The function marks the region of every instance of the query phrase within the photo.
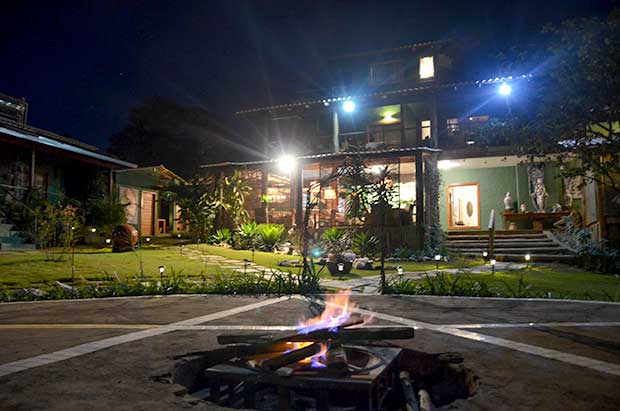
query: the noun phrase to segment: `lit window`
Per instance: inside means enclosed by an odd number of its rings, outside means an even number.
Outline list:
[[[426,140],[431,138],[431,121],[429,120],[425,120],[421,121],[421,138],[422,140]]]
[[[424,57],[420,58],[419,65],[419,71],[420,79],[425,79],[434,77],[434,61],[433,56]]]

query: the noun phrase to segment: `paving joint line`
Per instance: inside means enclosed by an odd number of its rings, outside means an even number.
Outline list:
[[[540,347],[529,344],[518,342],[443,325],[439,325],[400,317],[360,308],[351,308],[352,312],[373,316],[377,318],[401,324],[410,326],[417,329],[425,329],[454,336],[498,346],[549,359],[555,360],[609,374],[620,376],[620,365],[615,364],[593,359],[588,357],[580,356],[559,351]],[[298,299],[316,303],[324,306],[330,304],[318,299],[299,295],[292,296]]]
[[[53,363],[80,356],[121,344],[142,339],[153,336],[162,335],[176,330],[175,326],[195,325],[231,316],[278,303],[290,299],[290,297],[280,297],[269,299],[254,303],[184,320],[155,328],[148,329],[92,342],[82,344],[61,350],[7,363],[0,365],[0,377],[12,374],[21,371]]]

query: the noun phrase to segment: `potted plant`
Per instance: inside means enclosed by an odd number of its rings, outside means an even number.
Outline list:
[[[325,249],[327,253],[327,259],[326,264],[329,271],[332,276],[346,275],[351,271],[352,263],[355,258],[355,254],[345,252],[349,249],[350,243],[350,239],[346,232],[342,229],[335,227],[326,229],[321,238]]]

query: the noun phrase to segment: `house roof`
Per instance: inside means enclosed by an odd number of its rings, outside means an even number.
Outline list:
[[[419,48],[435,46],[445,44],[449,42],[449,40],[438,40],[432,41],[405,44],[397,47],[367,51],[355,53],[350,53],[337,56],[330,60],[338,60],[359,57],[367,56],[385,53],[396,52],[403,50],[410,49],[415,49]]]
[[[131,172],[148,171],[157,172],[169,178],[178,180],[182,183],[186,184],[187,182],[185,179],[179,176],[175,173],[163,165],[156,165],[158,166],[143,167],[127,169],[115,170],[116,173]]]
[[[429,153],[439,153],[443,150],[439,149],[426,147],[406,147],[404,148],[399,148],[375,150],[368,150],[356,152],[346,152],[330,153],[316,154],[296,157],[296,160],[311,160],[344,158],[352,155],[359,154],[367,156],[375,156],[401,154],[410,153],[414,153],[419,151]],[[200,168],[216,168],[221,167],[259,165],[268,164],[277,162],[276,158],[275,159],[265,160],[242,162],[224,162],[201,165]]]
[[[24,125],[10,124],[3,120],[0,123],[0,133],[17,139],[23,141],[27,141],[80,155],[108,163],[124,167],[134,168],[138,165],[109,156],[94,152],[97,148],[47,131]]]
[[[426,83],[413,87],[374,92],[364,94],[341,96],[293,102],[285,104],[276,105],[247,109],[236,112],[235,114],[239,115],[285,108],[304,107],[308,108],[313,105],[321,104],[326,105],[342,101],[395,95],[401,95],[430,90],[457,88],[467,86],[480,86],[504,82],[508,82],[531,78],[533,74],[524,74],[519,76],[498,77],[486,79],[448,83]]]

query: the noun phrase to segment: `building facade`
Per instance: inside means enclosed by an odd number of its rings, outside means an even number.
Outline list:
[[[207,173],[226,173],[236,169],[241,171],[254,188],[248,209],[258,221],[270,220],[288,225],[301,224],[305,193],[313,182],[328,174],[346,157],[358,153],[366,158],[369,171],[387,166],[391,171],[396,194],[393,203],[394,225],[405,226],[407,231],[417,231],[418,242],[409,246],[418,247],[425,234],[420,232],[430,224],[439,223],[443,230],[479,230],[487,227],[492,210],[496,210],[497,228],[532,228],[533,221],[521,220],[512,225],[502,222],[500,212],[508,208],[536,211],[533,195],[537,182],[542,183],[546,191],[545,211],[582,207],[582,189],[567,193],[567,187],[572,185],[561,178],[555,163],[527,163],[517,150],[518,141],[494,127],[509,116],[516,105],[527,104],[528,90],[535,86],[535,78],[529,75],[482,79],[468,78],[467,55],[451,42],[429,42],[392,49],[346,56],[331,61],[333,77],[339,80],[333,88],[306,94],[305,98],[284,104],[247,109],[236,113],[252,122],[259,131],[256,136],[262,143],[267,160],[247,163],[228,162],[202,166]],[[315,228],[352,224],[346,217],[346,199],[337,180],[320,192],[321,203],[310,220]],[[281,167],[286,158],[296,160],[295,166]],[[544,222],[546,228],[554,222],[551,218]],[[437,168],[439,176],[432,175]]]

